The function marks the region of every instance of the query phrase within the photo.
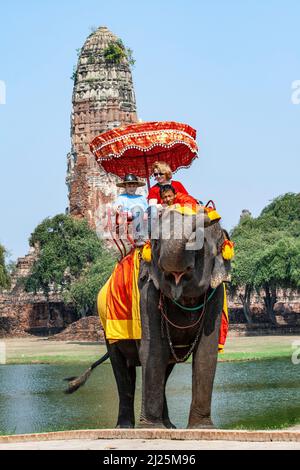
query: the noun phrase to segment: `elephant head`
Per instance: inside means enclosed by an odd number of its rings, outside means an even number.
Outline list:
[[[161,290],[166,296],[175,300],[183,297],[190,303],[205,293],[209,287],[215,288],[223,282],[230,280],[230,261],[223,260],[222,253],[222,245],[226,237],[218,221],[213,223],[202,209],[195,215],[182,214],[176,210],[170,208],[165,210],[157,222],[156,232],[157,237],[151,240],[152,246],[152,259],[150,271],[150,275],[157,289]]]

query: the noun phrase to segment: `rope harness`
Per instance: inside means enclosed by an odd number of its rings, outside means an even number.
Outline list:
[[[112,221],[112,213],[110,209],[108,209],[108,222],[107,226],[110,233],[112,239],[120,253],[121,257],[120,256],[119,263],[134,247],[135,249],[135,244],[131,236],[129,235],[127,227],[126,226],[127,236],[126,240],[130,243],[131,247],[128,251],[123,241],[119,236],[120,220],[119,214],[118,213],[115,217],[116,229],[116,233],[113,232]]]
[[[163,332],[163,325],[165,325],[166,332],[168,341],[172,355],[177,363],[185,362],[190,356],[194,350],[199,339],[202,330],[207,304],[213,296],[216,290],[215,287],[207,299],[207,291],[206,291],[203,303],[195,307],[185,307],[173,300],[171,301],[183,310],[188,311],[192,311],[194,312],[202,309],[197,320],[192,324],[184,326],[177,325],[170,320],[167,315],[165,310],[164,299],[164,295],[160,292],[159,308],[161,315],[161,322],[162,334]],[[180,330],[184,330],[195,327],[199,324],[194,341],[191,345],[178,345],[174,346],[171,337],[169,326],[169,324],[175,328]],[[184,348],[189,347],[188,352],[181,358],[175,353],[175,348]]]

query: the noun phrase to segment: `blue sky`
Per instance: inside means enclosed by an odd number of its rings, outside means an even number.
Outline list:
[[[300,2],[296,0],[184,0],[139,1],[133,0],[72,0],[11,0],[0,5],[0,79],[6,83],[6,105],[0,104],[0,241],[11,253],[13,259],[28,252],[28,237],[38,223],[47,217],[64,211],[67,205],[66,172],[66,155],[70,148],[70,121],[72,86],[72,69],[77,60],[76,49],[81,47],[93,26],[105,25],[133,49],[136,62],[133,73],[139,118],[145,120],[175,120],[185,122],[196,128],[199,147],[199,158],[190,169],[178,172],[175,178],[181,180],[193,195],[203,200],[214,199],[223,219],[223,226],[230,229],[237,223],[242,209],[247,208],[256,217],[268,202],[278,195],[290,191],[299,193],[300,107],[291,102],[292,82],[300,79]]]

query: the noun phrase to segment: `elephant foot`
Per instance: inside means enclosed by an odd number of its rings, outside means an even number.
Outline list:
[[[196,424],[194,425],[190,425],[189,424],[188,429],[210,429],[212,430],[217,428],[212,424]]]
[[[135,427],[134,424],[126,422],[127,423],[119,423],[116,425],[116,429],[131,429]]]
[[[167,427],[164,423],[160,421],[158,422],[153,422],[145,419],[141,419],[143,420],[140,420],[137,426],[138,428],[151,429],[167,429]]]
[[[188,429],[216,429],[211,419],[212,418],[204,418],[196,420],[191,420],[188,425]]]

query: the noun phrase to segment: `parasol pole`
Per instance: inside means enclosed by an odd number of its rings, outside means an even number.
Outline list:
[[[147,182],[148,187],[148,191],[150,191],[150,184],[149,169],[147,160],[146,156],[146,152],[143,152],[144,158],[145,169]]]

